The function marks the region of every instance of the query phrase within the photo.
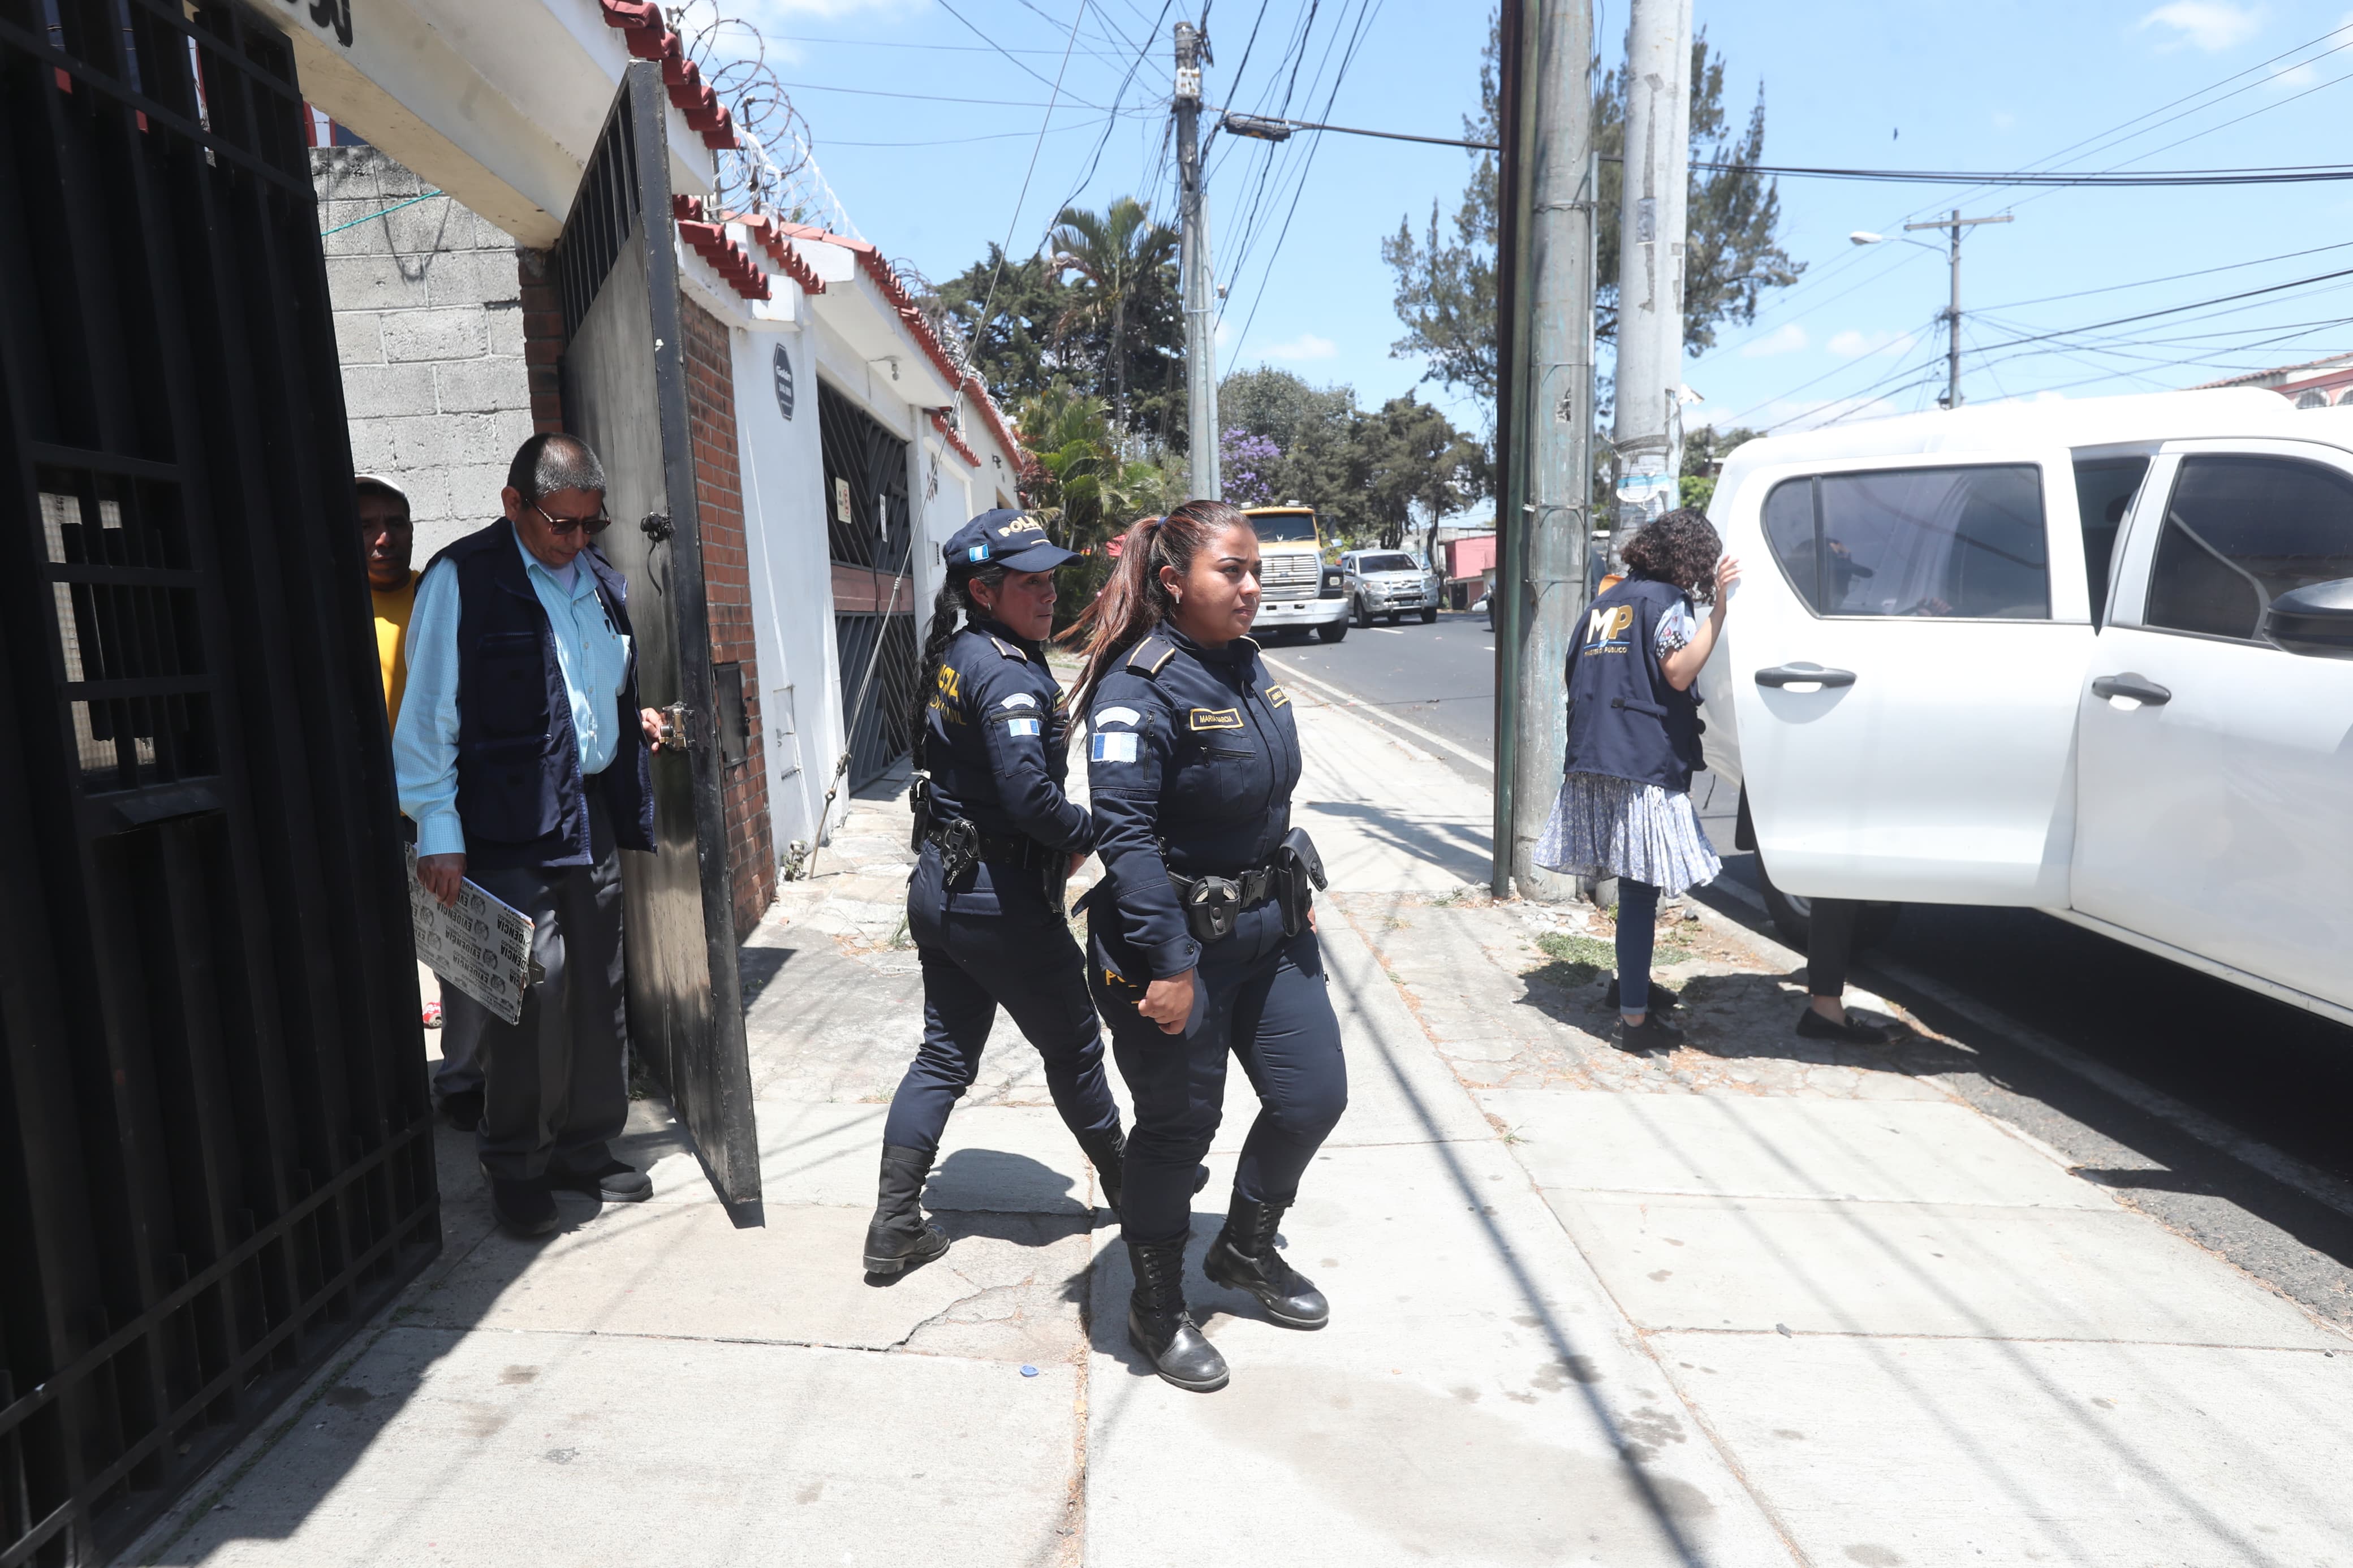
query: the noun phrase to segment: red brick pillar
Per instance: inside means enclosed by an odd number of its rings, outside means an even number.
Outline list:
[[[561,308],[548,268],[549,252],[520,247],[516,251],[521,289],[521,305],[531,406],[536,433],[561,433],[564,428],[560,384],[560,363],[565,339]]]
[[[727,326],[687,297],[681,297],[689,409],[712,664],[739,667],[746,728],[744,762],[727,767],[724,790],[727,848],[738,940],[747,936],[775,896],[776,867],[768,805],[733,387],[731,333]]]

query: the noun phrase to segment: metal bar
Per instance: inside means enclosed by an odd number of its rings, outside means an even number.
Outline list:
[[[177,484],[186,479],[186,467],[178,463],[164,462],[85,447],[28,440],[24,447],[28,461],[38,465],[95,471],[128,477],[161,480]],[[134,162],[143,165],[144,159]]]
[[[216,688],[211,678],[201,676],[161,676],[129,678],[58,683],[58,689],[68,700],[110,701],[177,695],[211,693]]]

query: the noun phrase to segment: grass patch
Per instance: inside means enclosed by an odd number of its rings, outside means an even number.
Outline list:
[[[1586,986],[1604,973],[1615,972],[1615,952],[1611,942],[1577,933],[1553,931],[1537,935],[1535,945],[1552,961],[1529,977],[1567,988]]]

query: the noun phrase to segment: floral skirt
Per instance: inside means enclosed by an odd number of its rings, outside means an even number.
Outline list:
[[[1608,775],[1573,771],[1566,775],[1551,816],[1533,852],[1536,864],[1567,875],[1626,879],[1656,886],[1669,898],[1715,879],[1721,870],[1720,859],[1703,830],[1688,794]]]

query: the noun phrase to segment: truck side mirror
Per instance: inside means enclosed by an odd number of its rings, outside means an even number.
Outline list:
[[[2353,577],[2307,584],[2276,597],[2264,615],[2263,629],[2271,641],[2294,654],[2353,660]]]

